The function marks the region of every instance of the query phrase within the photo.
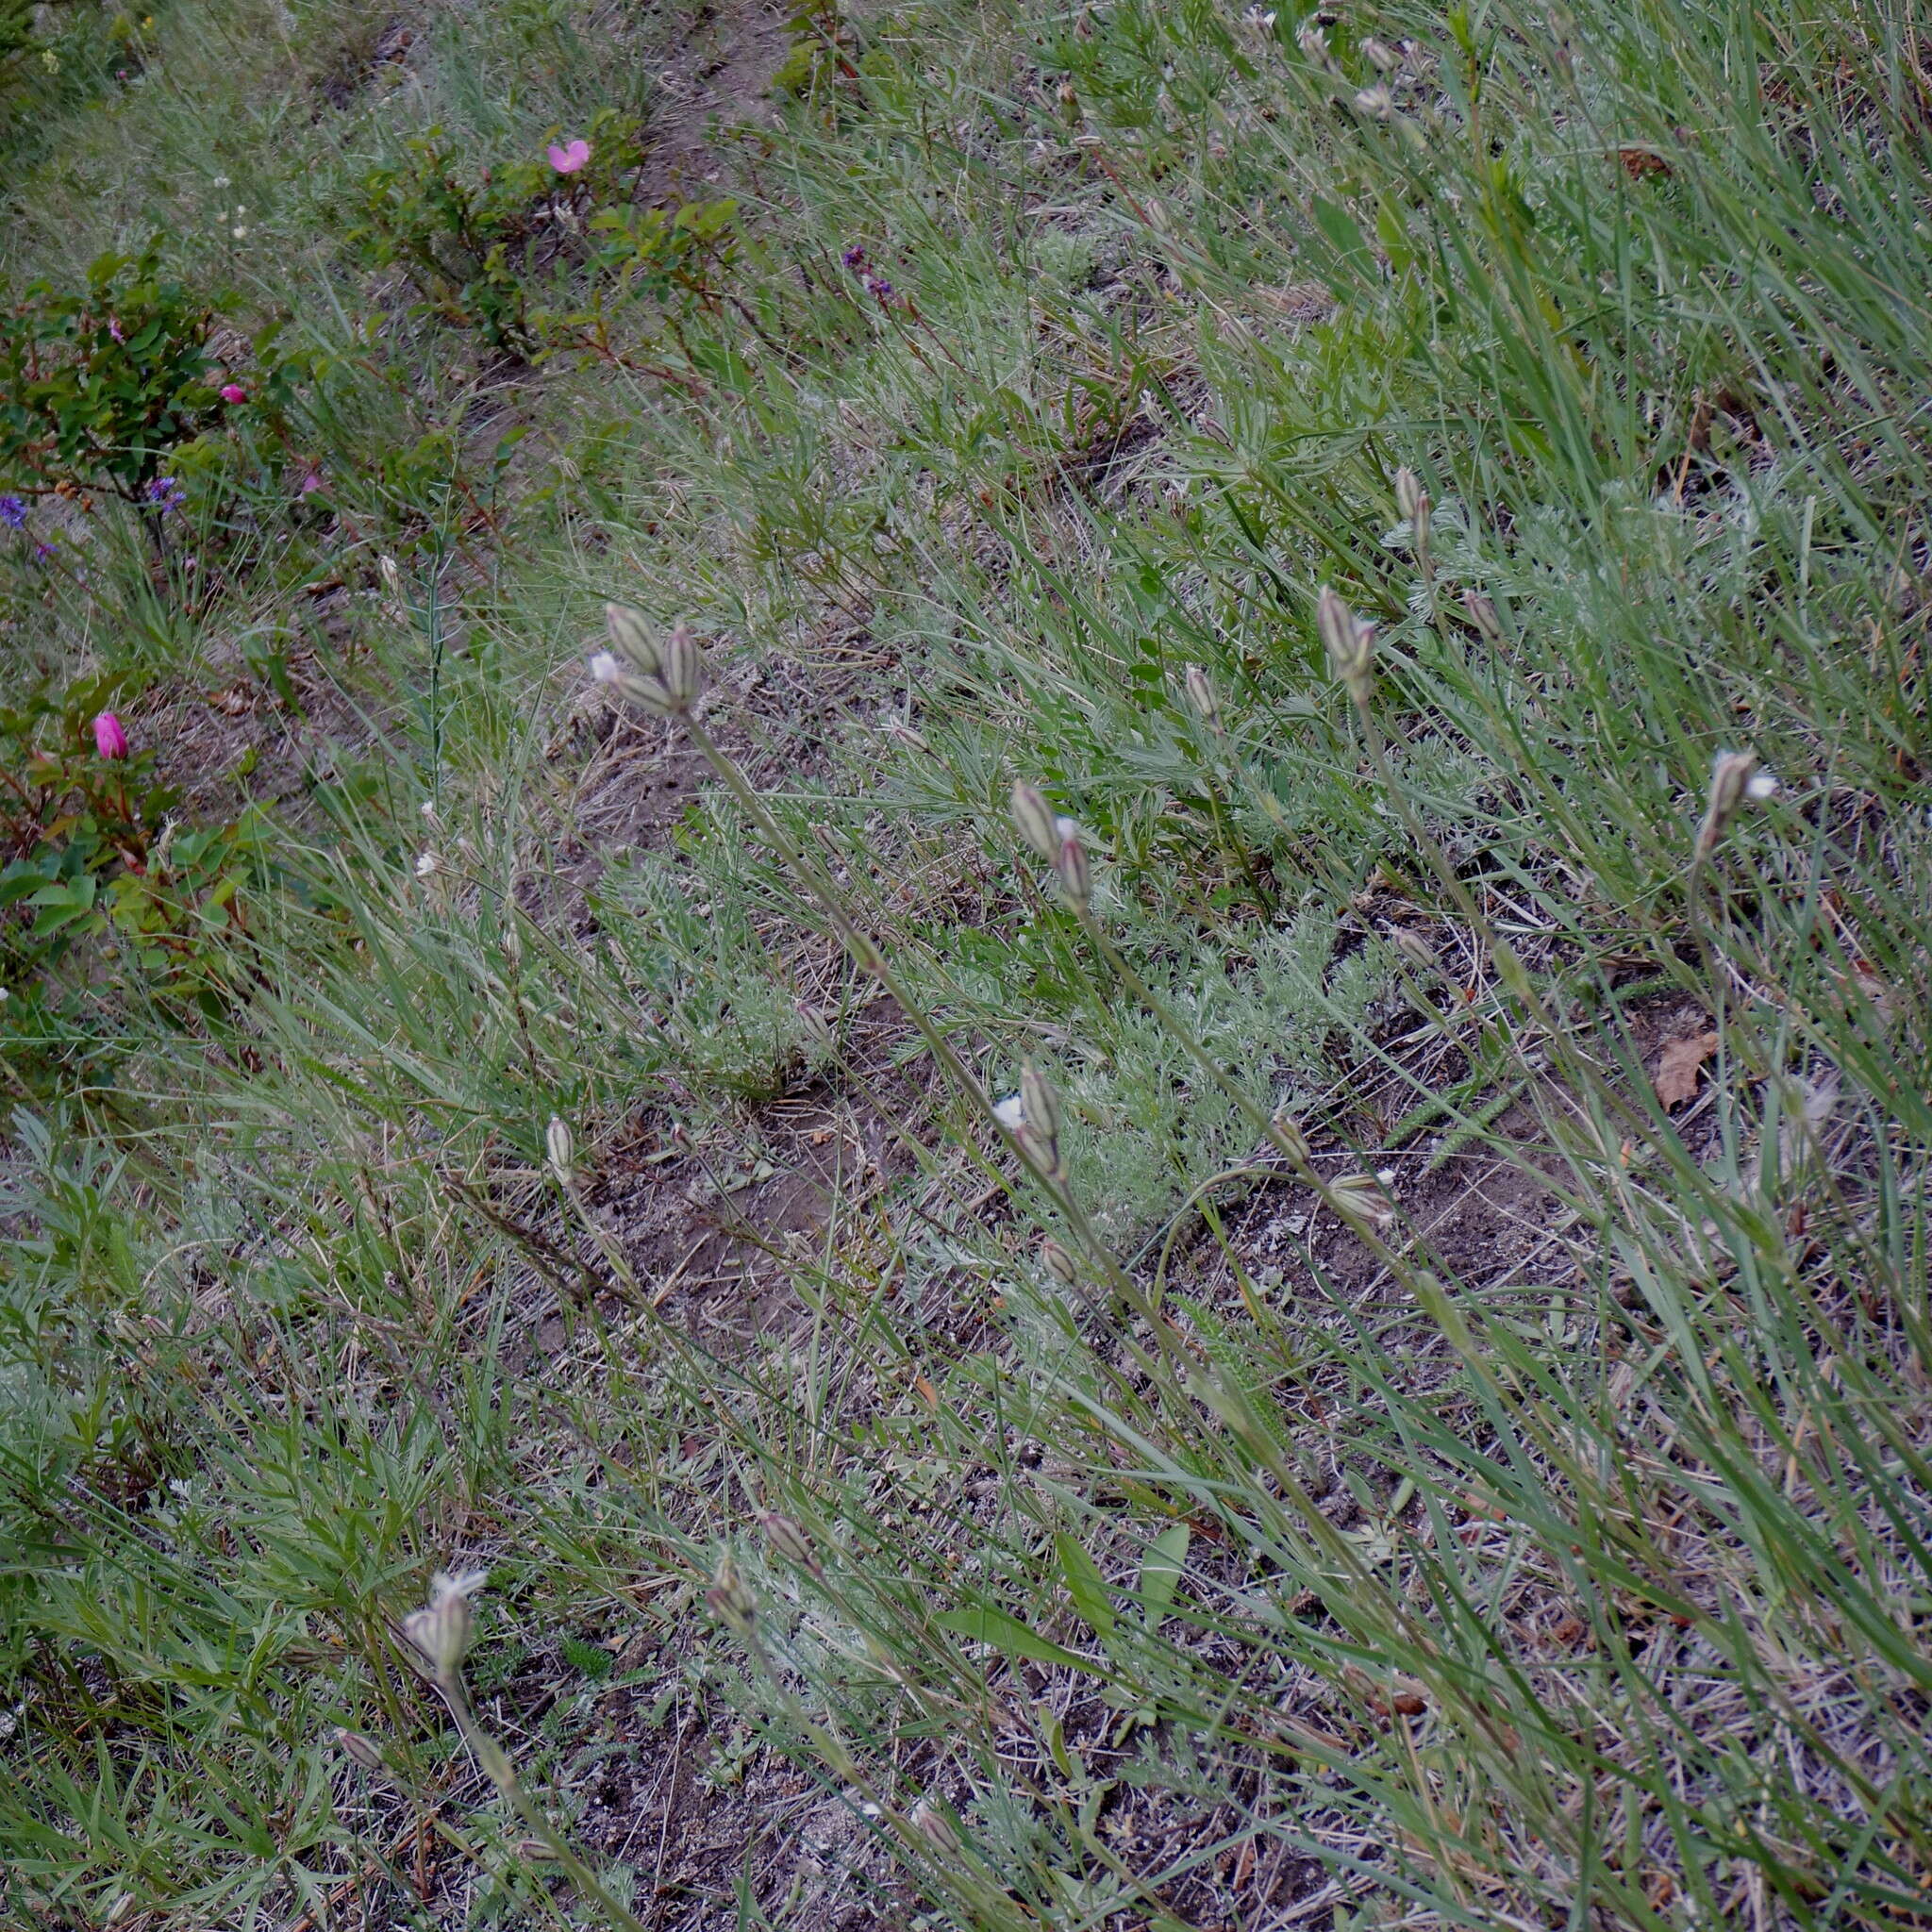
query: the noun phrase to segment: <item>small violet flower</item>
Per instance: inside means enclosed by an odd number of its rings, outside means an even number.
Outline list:
[[[110,317],[108,324],[108,332],[112,341],[119,344],[125,344],[126,338],[124,330],[118,319]]]
[[[856,274],[860,272],[867,266],[868,258],[865,249],[860,245],[855,244],[844,250],[841,258],[844,266],[850,271]]]
[[[150,480],[145,491],[148,501],[163,512],[178,508],[185,500],[185,490],[176,478],[170,476],[160,476]]]
[[[102,758],[111,760],[124,758],[128,756],[129,745],[125,731],[114,712],[104,710],[93,718],[92,727],[97,752]]]
[[[325,480],[320,470],[311,469],[304,476],[299,486],[298,494],[305,497],[325,488]]]
[[[12,529],[19,530],[25,527],[27,518],[27,508],[23,499],[17,495],[8,494],[0,497],[0,523]]]
[[[547,158],[554,171],[559,175],[573,175],[582,170],[590,160],[591,150],[587,139],[578,138],[565,144],[551,143],[547,149]]]

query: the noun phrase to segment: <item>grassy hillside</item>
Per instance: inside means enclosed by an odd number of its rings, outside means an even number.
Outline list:
[[[1211,1],[721,12],[607,0],[74,0],[0,11],[0,1924],[129,1931],[501,1924],[683,1928],[1899,1927],[1932,1924],[1932,748],[1924,629],[1932,604],[1932,57],[1911,8],[1687,0],[1241,12]]]

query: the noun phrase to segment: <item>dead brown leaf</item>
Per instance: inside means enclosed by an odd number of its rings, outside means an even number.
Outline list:
[[[1668,1108],[1691,1098],[1697,1089],[1701,1066],[1718,1051],[1719,1035],[1713,1031],[1669,1042],[1662,1050],[1654,1082],[1655,1091],[1659,1101]]]

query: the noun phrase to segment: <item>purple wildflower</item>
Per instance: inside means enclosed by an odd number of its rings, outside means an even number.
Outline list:
[[[185,500],[186,491],[175,477],[160,476],[150,480],[145,491],[148,501],[164,512],[177,508]]]
[[[44,561],[56,556],[55,546],[44,541],[35,543],[33,555],[36,561]]]
[[[892,284],[887,278],[867,273],[862,278],[864,289],[882,306],[891,306],[895,298],[895,291]]]
[[[841,258],[845,267],[856,275],[866,267],[868,258],[865,249],[861,245],[854,244],[844,251]]]
[[[27,508],[22,498],[13,494],[0,495],[0,523],[15,530],[24,529],[27,517]]]

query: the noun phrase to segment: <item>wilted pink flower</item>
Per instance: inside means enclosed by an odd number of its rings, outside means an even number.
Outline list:
[[[247,393],[243,386],[231,382],[223,386],[219,392],[224,402],[233,405],[244,403],[247,399]]]
[[[124,728],[114,712],[104,710],[93,718],[92,726],[98,755],[105,759],[120,759],[128,756],[129,744]]]
[[[587,140],[578,138],[565,144],[551,143],[547,150],[547,157],[552,167],[558,175],[572,175],[584,168],[591,157],[591,146]]]
[[[109,317],[108,331],[111,338],[116,343],[125,344],[126,338],[124,330],[117,318]]]

